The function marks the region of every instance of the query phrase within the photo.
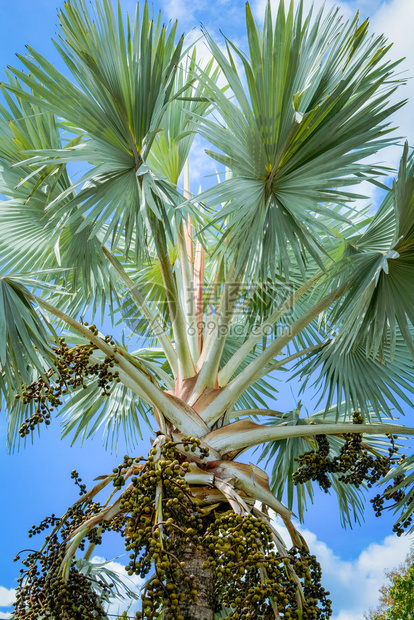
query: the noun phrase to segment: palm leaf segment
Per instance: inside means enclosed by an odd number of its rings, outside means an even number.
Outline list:
[[[349,412],[353,409],[361,410],[368,418],[370,408],[379,418],[382,411],[391,416],[393,407],[403,413],[403,403],[410,405],[413,386],[412,356],[413,352],[412,338],[414,310],[413,299],[409,292],[412,288],[412,220],[414,200],[414,159],[406,144],[401,161],[398,177],[386,195],[378,211],[363,234],[350,236],[342,245],[343,257],[336,266],[335,284],[348,282],[348,289],[340,303],[332,312],[331,323],[336,326],[335,334],[329,346],[314,355],[300,370],[302,377],[307,377],[307,381],[314,379],[321,389],[321,399],[327,397],[327,408],[335,401],[341,402],[344,398]]]
[[[413,355],[411,328],[414,322],[414,309],[411,296],[406,294],[407,289],[411,289],[413,282],[413,247],[414,231],[412,222],[414,207],[414,154],[410,155],[407,143],[399,167],[398,177],[387,194],[378,212],[364,234],[358,238],[352,239],[345,259],[349,266],[352,283],[339,315],[343,323],[341,335],[349,348],[364,340],[366,345],[366,353],[375,357],[378,353],[382,353],[382,343],[388,339],[391,345],[391,356],[395,349],[398,333],[402,334]],[[351,297],[360,300],[358,304],[350,302]]]
[[[10,275],[0,277],[0,314],[1,318],[0,333],[0,400],[4,399],[9,407],[13,403],[16,392],[20,392],[22,384],[31,383],[33,376],[33,370],[41,374],[53,363],[53,356],[50,346],[54,339],[53,329],[46,327],[35,311],[26,285],[34,286],[33,278],[29,282],[20,276]]]
[[[88,12],[83,0],[69,4],[60,14],[62,34],[55,45],[77,83],[72,82],[33,49],[29,49],[31,57],[19,57],[31,75],[15,70],[16,75],[35,91],[25,96],[30,100],[64,119],[70,132],[86,138],[79,143],[63,151],[42,149],[41,154],[32,153],[30,164],[88,162],[91,170],[47,206],[59,219],[74,210],[68,222],[77,222],[77,232],[90,227],[89,235],[95,236],[100,231],[102,244],[109,238],[115,247],[124,234],[126,251],[132,243],[137,256],[145,246],[145,222],[149,214],[159,219],[166,204],[171,206],[171,188],[147,167],[146,162],[174,87],[174,80],[182,53],[183,39],[175,44],[176,24],[168,31],[162,24],[160,15],[157,22],[150,21],[148,3],[144,4],[142,21],[138,7],[134,24],[128,23],[125,32],[121,16],[117,19],[109,1],[95,4],[95,19]],[[66,197],[82,185],[81,191],[68,202]]]
[[[77,234],[78,224],[52,220],[46,212],[47,205],[63,193],[67,194],[65,204],[69,203],[75,192],[69,193],[71,181],[68,175],[66,165],[53,163],[33,169],[22,163],[26,151],[36,149],[48,150],[54,148],[62,153],[78,142],[78,137],[63,146],[58,123],[55,115],[42,107],[27,101],[28,92],[9,74],[9,86],[15,89],[21,88],[21,96],[12,97],[3,85],[2,92],[10,110],[2,106],[0,110],[2,121],[0,129],[1,139],[2,200],[0,204],[0,224],[2,232],[0,243],[0,257],[3,273],[9,270],[25,272],[41,270],[42,279],[60,286],[69,295],[59,295],[59,303],[73,313],[85,313],[90,307],[94,315],[100,306],[103,314],[108,303],[112,311],[122,292],[104,257],[99,240],[95,237],[90,238],[91,224]]]
[[[388,78],[394,65],[385,59],[387,48],[384,38],[368,36],[367,23],[358,24],[357,18],[344,26],[333,10],[323,19],[321,11],[313,21],[302,18],[302,3],[295,15],[292,3],[287,15],[281,1],[274,28],[268,2],[263,33],[255,26],[249,5],[247,5],[247,28],[250,56],[246,56],[231,44],[227,43],[228,59],[207,32],[205,37],[233,92],[235,101],[228,99],[211,83],[210,88],[221,121],[196,118],[200,131],[219,151],[208,152],[229,170],[231,177],[202,196],[212,206],[225,205],[217,214],[217,219],[225,222],[228,251],[242,270],[246,265],[266,279],[268,273],[287,272],[292,263],[288,248],[292,249],[295,261],[302,265],[306,251],[319,262],[322,250],[318,237],[323,228],[314,213],[328,213],[324,202],[342,204],[355,196],[345,188],[356,181],[355,174],[370,177],[376,168],[359,162],[388,144],[386,117],[397,108],[387,104],[394,85]],[[232,53],[242,62],[248,89],[246,93]]]

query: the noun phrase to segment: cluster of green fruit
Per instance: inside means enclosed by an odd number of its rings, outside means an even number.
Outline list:
[[[338,480],[346,484],[352,484],[357,488],[365,482],[369,488],[388,473],[393,463],[393,456],[398,450],[394,440],[395,436],[389,435],[391,443],[387,456],[380,454],[371,454],[363,445],[362,434],[356,433],[350,433],[343,436],[345,440],[337,456],[330,458],[330,445],[326,435],[316,435],[317,451],[313,450],[300,455],[296,460],[299,464],[297,471],[293,475],[294,484],[300,484],[311,480],[317,482],[326,493],[333,483],[328,474],[339,474]],[[361,424],[364,420],[359,412],[354,412],[353,424]]]
[[[37,425],[43,422],[49,426],[51,419],[51,412],[57,407],[63,404],[62,397],[69,391],[80,387],[87,388],[85,381],[88,377],[97,377],[99,386],[102,390],[102,396],[110,395],[110,386],[113,381],[119,381],[119,373],[111,371],[115,364],[113,355],[106,357],[102,363],[91,363],[90,358],[95,349],[93,343],[69,347],[64,338],[60,338],[58,347],[53,348],[55,357],[54,368],[47,371],[44,376],[26,386],[22,386],[22,394],[16,394],[16,400],[21,398],[23,405],[35,404],[35,412],[23,422],[19,430],[20,437],[24,437],[34,430]],[[109,344],[114,344],[109,335],[103,339]],[[94,335],[97,328],[93,325],[88,328]]]
[[[330,594],[320,585],[321,571],[315,557],[303,549],[292,548],[286,556],[279,555],[275,546],[272,530],[264,520],[249,514],[242,516],[236,514],[232,511],[227,511],[210,524],[205,536],[205,542],[211,555],[206,563],[213,569],[215,587],[214,595],[217,612],[224,608],[229,610],[228,620],[269,620],[275,617],[275,607],[283,619],[297,619],[308,620],[325,619],[331,617],[331,603],[327,597]]]
[[[95,592],[89,579],[77,570],[75,566],[71,566],[68,579],[64,579],[59,569],[64,556],[61,546],[57,544],[55,550],[51,549],[47,555],[32,553],[26,558],[30,563],[28,570],[19,576],[13,617],[19,620],[39,620],[39,618],[66,618],[70,620],[84,620],[93,618],[97,620],[106,620],[107,616],[102,606],[102,594]],[[110,592],[109,586],[102,582],[97,583],[101,591],[106,589]]]
[[[273,530],[263,518],[247,513],[241,516],[234,513],[225,501],[212,507],[202,507],[192,494],[186,475],[191,468],[191,454],[197,451],[197,467],[203,467],[203,458],[208,456],[208,449],[200,445],[200,440],[190,436],[177,443],[163,436],[156,439],[147,459],[126,457],[107,479],[120,493],[112,518],[106,518],[108,509],[93,500],[93,492],[82,496],[59,521],[53,516],[31,531],[38,534],[51,525],[54,529],[48,537],[42,551],[30,553],[23,563],[27,569],[21,573],[16,602],[16,619],[27,620],[38,618],[41,610],[44,617],[65,618],[72,620],[100,619],[104,617],[100,601],[95,592],[97,585],[107,594],[108,588],[90,581],[77,570],[75,562],[65,568],[63,560],[71,542],[75,539],[78,549],[84,550],[86,541],[93,545],[101,544],[103,533],[109,530],[121,533],[129,556],[127,572],[147,579],[141,593],[142,609],[134,615],[137,620],[155,620],[162,613],[163,620],[183,620],[197,600],[202,577],[193,575],[188,567],[194,556],[204,557],[206,564],[200,570],[213,579],[214,585],[211,589],[211,603],[219,611],[230,609],[230,620],[273,619],[276,606],[284,619],[323,620],[331,616],[328,594],[320,585],[320,569],[315,559],[304,550],[294,549],[284,555],[278,553]],[[83,493],[84,488],[77,473],[73,470],[72,477]],[[83,540],[77,540],[83,527]]]
[[[381,516],[382,511],[396,508],[397,504],[401,504],[402,512],[414,503],[414,494],[406,494],[402,488],[398,488],[399,485],[404,482],[406,475],[402,473],[394,477],[393,483],[387,486],[382,494],[378,494],[372,499],[370,501],[377,517]],[[411,515],[396,522],[393,527],[393,531],[400,537],[410,527],[413,521],[413,516]],[[384,506],[385,501],[392,501],[391,505]]]
[[[186,550],[202,548],[203,519],[198,512],[191,496],[191,490],[184,478],[190,465],[176,450],[176,443],[168,441],[161,445],[154,445],[144,466],[138,471],[133,472],[130,487],[123,493],[121,506],[123,513],[128,515],[123,534],[125,541],[125,549],[130,552],[129,563],[126,568],[129,575],[136,574],[144,578],[153,569],[153,575],[146,584],[142,597],[142,612],[138,612],[136,618],[149,619],[156,618],[162,607],[165,620],[183,620],[181,606],[197,599],[197,591],[194,578],[186,573],[182,555]],[[132,459],[126,457],[123,466],[114,472],[116,476],[114,484],[119,485],[123,483],[123,477],[133,465]],[[194,450],[199,447],[200,440],[190,437],[183,439],[184,451]]]
[[[67,540],[80,525],[101,510],[101,506],[93,502],[79,502],[70,508],[61,520],[53,515],[44,519],[38,526],[33,525],[29,532],[29,537],[42,533],[50,527],[54,528],[46,538],[45,543],[40,551],[31,551],[22,561],[24,568],[20,571],[13,616],[17,620],[38,620],[42,618],[77,620],[106,620],[107,617],[102,605],[103,598],[110,595],[111,587],[102,581],[93,582],[76,568],[76,563],[72,563],[65,579],[62,570],[62,563],[65,557]],[[15,561],[19,560],[21,554],[17,554]],[[84,541],[79,547],[84,549]]]

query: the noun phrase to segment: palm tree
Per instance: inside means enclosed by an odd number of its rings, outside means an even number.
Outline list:
[[[23,68],[9,68],[2,92],[0,202],[0,394],[9,416],[9,446],[50,420],[50,410],[63,404],[64,431],[86,438],[104,423],[107,441],[115,441],[121,429],[132,442],[144,418],[159,426],[147,461],[126,460],[86,495],[81,485],[82,497],[63,518],[44,521],[54,527],[42,554],[27,558],[15,612],[17,618],[106,618],[84,578],[94,548],[108,528],[122,531],[131,554],[130,574],[150,575],[144,589],[142,617],[210,620],[214,618],[328,618],[331,613],[316,565],[291,518],[294,509],[302,520],[314,483],[336,491],[344,523],[362,515],[364,489],[383,479],[391,483],[374,502],[378,514],[387,499],[398,512],[397,532],[411,525],[414,457],[396,457],[396,437],[414,434],[414,429],[393,422],[392,410],[402,413],[413,391],[414,255],[414,158],[405,145],[398,174],[390,190],[377,179],[393,171],[372,163],[375,153],[396,141],[388,118],[404,103],[389,103],[399,84],[384,37],[370,35],[367,22],[343,22],[335,11],[304,17],[302,8],[280,6],[274,22],[269,2],[261,30],[246,3],[247,55],[226,39],[225,52],[207,31],[203,33],[213,60],[204,65],[176,34],[177,23],[164,27],[160,16],[154,20],[146,3],[137,7],[134,21],[115,13],[109,0],[98,0],[91,11],[84,0],[68,0],[60,14],[60,34],[54,45],[66,65],[65,74],[33,49],[19,59]],[[309,415],[268,409],[275,396],[274,378],[301,377],[303,388],[313,382],[320,391],[320,410]],[[220,167],[219,182],[197,195],[190,194],[188,158],[196,135],[211,145],[207,153]],[[374,215],[356,201],[362,196],[349,188],[366,180],[383,188],[384,200]],[[236,459],[251,446],[259,446],[272,474]],[[267,509],[273,510],[287,527],[294,546],[288,551]],[[121,337],[105,336],[95,324],[108,320],[121,325]],[[116,487],[103,506],[96,499],[112,482]],[[86,539],[90,540],[84,558],[78,557]]]

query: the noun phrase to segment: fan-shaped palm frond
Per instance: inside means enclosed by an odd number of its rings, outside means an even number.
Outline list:
[[[152,431],[150,420],[152,414],[149,410],[148,405],[128,388],[122,384],[117,384],[113,387],[109,396],[103,396],[100,388],[94,383],[90,383],[86,389],[82,389],[72,395],[65,406],[60,410],[59,415],[63,416],[62,427],[62,436],[71,435],[73,444],[79,438],[83,441],[94,436],[101,428],[104,445],[112,451],[116,451],[120,432],[125,437],[130,448],[134,447],[142,436],[140,420],[144,420]]]
[[[180,64],[175,77],[174,92],[183,92],[182,96],[174,98],[168,105],[160,122],[161,130],[157,133],[148,156],[147,161],[151,169],[167,178],[176,187],[185,162],[188,158],[193,141],[196,134],[191,124],[193,114],[205,116],[211,104],[209,100],[205,95],[205,85],[200,81],[197,71],[197,56],[196,47],[194,47],[190,57]],[[217,82],[219,74],[219,68],[214,66],[214,60],[212,57],[202,70],[213,82]],[[191,87],[186,88],[190,81]]]
[[[46,149],[63,147],[59,127],[55,115],[21,97],[13,98],[3,85],[2,90],[9,108],[0,107],[0,115],[4,122],[0,125],[2,181],[0,190],[4,197],[0,204],[0,224],[2,232],[0,240],[0,265],[4,274],[10,269],[24,272],[38,270],[43,282],[53,282],[55,286],[54,297],[72,312],[85,312],[90,308],[94,316],[98,307],[105,308],[107,302],[112,310],[120,292],[114,273],[104,256],[98,238],[90,236],[91,225],[77,234],[78,224],[56,224],[47,212],[48,203],[72,185],[64,164],[52,164],[34,171],[21,164],[25,150],[39,148]],[[9,75],[11,85],[18,87],[20,83]],[[61,295],[59,290],[69,294]]]
[[[411,406],[410,393],[414,392],[414,376],[407,346],[403,338],[399,334],[396,345],[392,347],[389,341],[384,345],[382,357],[378,359],[367,357],[365,342],[361,342],[352,349],[345,347],[340,340],[335,339],[320,351],[313,352],[297,372],[306,379],[303,389],[314,379],[314,385],[320,389],[320,401],[325,401],[327,410],[335,403],[344,402],[348,416],[354,410],[359,410],[368,421],[373,413],[379,418],[384,414],[391,417],[393,408],[404,414],[403,402]]]
[[[343,263],[338,268],[341,279],[350,281],[349,289],[339,307],[334,320],[342,324],[338,334],[343,342],[343,348],[356,349],[363,341],[367,356],[383,356],[383,348],[389,343],[391,360],[399,339],[399,333],[404,339],[413,357],[412,328],[414,321],[414,309],[413,296],[408,292],[414,289],[413,273],[414,255],[413,251],[414,229],[413,223],[414,203],[414,155],[410,154],[406,143],[400,164],[398,176],[372,221],[363,235],[350,241]]]
[[[236,102],[229,100],[205,77],[217,107],[218,119],[195,118],[201,132],[218,150],[208,152],[231,172],[232,177],[201,195],[212,207],[225,203],[216,218],[225,221],[229,244],[228,249],[242,270],[246,265],[264,279],[278,270],[288,273],[292,263],[286,248],[291,248],[299,265],[304,264],[306,251],[319,263],[323,249],[318,238],[319,231],[330,232],[314,217],[315,213],[331,213],[322,203],[342,204],[356,196],[342,189],[376,173],[379,169],[359,162],[388,144],[386,118],[399,107],[388,105],[389,96],[396,83],[388,83],[389,72],[394,65],[385,59],[387,50],[383,37],[369,37],[366,22],[359,24],[357,19],[343,26],[332,11],[324,19],[321,12],[313,22],[302,19],[302,3],[295,14],[292,2],[288,14],[280,3],[274,28],[268,2],[263,33],[254,23],[250,7],[246,5],[249,58],[228,42],[228,59],[207,32],[206,38],[234,94]],[[248,88],[246,92],[232,56],[234,50],[243,64]]]
[[[53,357],[50,346],[55,338],[53,330],[49,324],[49,330],[40,316],[36,313],[27,287],[28,281],[21,277],[9,274],[0,278],[0,390],[1,398],[6,400],[9,406],[14,403],[14,395],[21,390],[21,385],[32,380],[32,368],[36,369],[39,373],[43,373],[47,364],[50,364]],[[37,281],[31,280],[28,286],[35,286]]]
[[[160,209],[168,191],[164,181],[154,176],[145,164],[168,104],[180,91],[174,92],[174,80],[182,52],[183,38],[175,44],[176,23],[169,30],[162,25],[160,15],[155,23],[150,20],[148,4],[144,4],[142,18],[138,8],[133,26],[128,22],[125,30],[119,6],[117,17],[109,0],[94,4],[95,16],[90,15],[83,0],[69,3],[59,14],[61,35],[55,45],[77,83],[70,80],[33,49],[29,49],[31,56],[19,57],[31,74],[15,69],[15,74],[33,90],[29,93],[13,85],[7,87],[23,97],[62,117],[68,130],[83,138],[79,143],[67,149],[43,149],[39,151],[27,151],[31,165],[36,167],[44,166],[47,161],[57,164],[82,161],[90,164],[89,171],[67,191],[63,193],[48,206],[59,218],[78,208],[72,221],[77,220],[79,231],[93,223],[93,236],[105,226],[104,241],[109,238],[115,247],[120,234],[124,232],[127,248],[134,236],[134,245],[137,255],[145,246],[145,226],[143,214],[146,210],[161,218]],[[80,187],[78,194],[67,201],[67,194]],[[84,221],[79,220],[79,215],[84,215]]]

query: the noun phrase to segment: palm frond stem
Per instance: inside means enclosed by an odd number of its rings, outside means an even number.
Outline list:
[[[38,305],[69,325],[107,355],[113,356],[117,365],[129,378],[131,382],[128,386],[146,401],[149,405],[159,408],[167,419],[178,428],[182,428],[198,437],[210,430],[197,413],[177,397],[172,397],[161,390],[140,370],[120,353],[114,351],[112,347],[99,337],[95,336],[86,326],[69,316],[43,299],[33,296]],[[122,382],[124,377],[120,374],[120,378]]]
[[[310,323],[333,303],[342,296],[348,285],[349,284],[345,283],[323,297],[306,312],[293,323],[285,333],[276,339],[259,355],[251,362],[229,383],[226,386],[214,402],[205,409],[202,416],[206,423],[211,425],[221,417],[229,407],[233,405],[247,388],[257,381],[261,376],[262,371],[273,358],[284,349],[284,347]]]
[[[193,360],[197,360],[199,356],[198,338],[196,324],[195,290],[194,279],[194,272],[193,267],[190,263],[189,259],[188,244],[193,241],[189,237],[187,227],[182,220],[178,223],[176,217],[176,224],[178,247],[179,257],[181,269],[184,306],[185,310],[184,314],[186,322],[189,345]]]
[[[159,318],[154,314],[136,285],[124,270],[121,264],[113,254],[104,246],[102,246],[103,253],[114,268],[130,292],[133,298],[144,314],[148,322],[149,326],[159,342],[165,354],[174,375],[176,377],[178,373],[178,366],[177,355],[172,344],[167,336]]]
[[[189,345],[185,319],[183,309],[181,305],[167,249],[165,237],[154,215],[149,217],[152,232],[158,257],[168,305],[178,360],[178,374],[180,380],[195,376],[195,368]]]
[[[206,331],[212,319],[216,296],[217,290],[219,284],[220,276],[221,271],[223,267],[223,260],[221,260],[215,265],[215,269],[212,283],[208,298],[205,320],[205,324],[203,329],[202,338],[203,342],[205,340],[207,333]],[[196,367],[198,371],[200,367],[200,360],[198,360]]]
[[[237,306],[238,294],[241,287],[241,282],[232,282],[235,268],[231,268],[227,279],[224,285],[219,304],[213,319],[213,325],[209,337],[206,338],[201,357],[201,366],[199,375],[192,395],[188,403],[193,404],[207,387],[217,387],[217,378],[220,362],[232,319]]]
[[[243,362],[248,354],[261,339],[263,334],[268,328],[271,329],[278,320],[322,277],[323,273],[319,273],[307,281],[286,299],[283,303],[261,326],[260,333],[256,334],[254,333],[249,336],[220,371],[218,377],[219,386],[222,387],[228,384],[231,378],[239,367]]]
[[[312,437],[318,435],[330,435],[341,436],[354,433],[376,435],[414,435],[414,428],[390,423],[356,424],[349,423],[323,424],[292,426],[283,425],[273,426],[260,425],[242,420],[213,431],[202,438],[207,444],[223,455],[230,451],[244,449],[271,441],[286,439],[294,437]]]
[[[327,339],[325,342],[309,347],[300,350],[293,354],[271,364],[264,368],[260,376],[262,377],[283,366],[284,366],[292,361],[310,353],[320,351],[331,343],[331,339]]]

